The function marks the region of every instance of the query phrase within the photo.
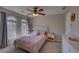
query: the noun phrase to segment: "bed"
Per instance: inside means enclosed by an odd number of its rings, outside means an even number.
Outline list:
[[[28,36],[24,36],[17,38],[14,42],[15,47],[17,48],[21,48],[27,51],[35,53],[39,52],[40,48],[42,47],[45,42],[47,38],[45,34],[45,32],[39,32],[35,34],[34,32],[32,35]]]

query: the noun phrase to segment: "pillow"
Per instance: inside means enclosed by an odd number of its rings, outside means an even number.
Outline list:
[[[52,38],[55,39],[55,35],[50,33],[48,33],[47,36],[48,38]]]
[[[40,32],[40,35],[45,35],[45,32]]]
[[[50,38],[51,38],[51,34],[49,33],[47,33],[47,37]]]
[[[36,35],[36,36],[40,35],[40,33],[39,31]]]
[[[47,36],[47,32],[43,33]]]
[[[37,31],[35,31],[30,34],[33,36],[38,36],[36,35],[40,32]]]

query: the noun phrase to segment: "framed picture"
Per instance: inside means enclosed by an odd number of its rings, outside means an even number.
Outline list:
[[[73,22],[74,22],[76,17],[75,13],[72,13],[70,17],[72,23]]]

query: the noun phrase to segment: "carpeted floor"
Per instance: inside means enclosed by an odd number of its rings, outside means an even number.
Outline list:
[[[48,42],[48,40],[42,48],[41,47],[40,53],[61,53],[61,43],[59,42]],[[6,47],[8,48],[0,49],[0,53],[28,53],[28,52],[18,48],[15,48],[14,45],[9,45],[11,46]]]
[[[44,46],[42,48],[40,52],[43,53],[61,53],[61,45],[62,47],[61,42],[46,42]]]

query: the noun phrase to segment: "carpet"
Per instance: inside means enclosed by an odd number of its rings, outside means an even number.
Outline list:
[[[40,53],[61,53],[61,43],[59,42],[49,42],[47,41],[42,48],[41,47]],[[29,52],[22,49],[13,47],[15,46],[13,45],[9,45],[11,46],[6,47],[8,48],[0,49],[0,53],[27,53]]]

